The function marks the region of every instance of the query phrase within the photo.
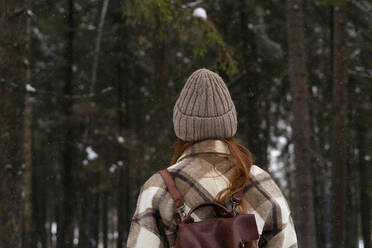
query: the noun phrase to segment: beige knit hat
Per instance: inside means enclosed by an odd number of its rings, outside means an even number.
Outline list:
[[[173,121],[175,133],[177,137],[185,141],[198,141],[206,139],[221,138],[229,138],[235,135],[237,128],[237,119],[236,110],[226,85],[219,75],[207,69],[199,69],[193,73],[187,80],[174,107],[173,114]]]

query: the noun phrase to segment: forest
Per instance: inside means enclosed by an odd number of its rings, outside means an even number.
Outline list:
[[[228,86],[237,109],[239,123],[236,138],[250,149],[255,157],[255,164],[270,172],[287,198],[293,215],[300,248],[371,248],[371,225],[372,101],[372,1],[365,0],[91,0],[1,0],[0,8],[0,248],[125,248],[131,220],[141,186],[155,172],[169,166],[176,138],[172,124],[172,108],[188,76],[197,68],[207,68],[220,74]]]

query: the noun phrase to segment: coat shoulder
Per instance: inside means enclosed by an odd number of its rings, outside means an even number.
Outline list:
[[[272,177],[270,173],[256,165],[253,165],[251,169],[250,182],[249,187],[252,187],[256,189],[260,194],[261,195],[265,196],[266,199],[269,200],[275,199],[279,197],[283,197],[282,191],[281,190],[275,181]]]
[[[143,183],[142,190],[143,190],[149,187],[155,187],[164,188],[165,185],[163,180],[159,172],[156,172],[148,178],[144,184]]]
[[[252,165],[250,173],[254,176],[262,175],[263,176],[270,177],[271,179],[271,176],[268,172],[257,165]]]

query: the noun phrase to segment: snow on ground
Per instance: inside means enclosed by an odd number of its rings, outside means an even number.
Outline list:
[[[359,248],[364,248],[364,241],[363,240],[359,240],[358,247]]]

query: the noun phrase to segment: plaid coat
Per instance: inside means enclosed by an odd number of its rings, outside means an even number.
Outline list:
[[[229,150],[226,144],[219,140],[207,140],[195,144],[185,150],[176,163],[168,168],[185,202],[186,212],[195,205],[214,200],[219,191],[229,186],[229,180],[232,176],[234,168],[229,159]],[[255,214],[259,233],[267,242],[265,247],[274,248],[292,248],[297,247],[296,235],[289,207],[280,190],[268,173],[257,166],[252,166],[248,185],[244,191],[240,212]],[[136,210],[132,220],[131,227],[127,243],[127,248],[141,248],[150,247],[157,248],[174,246],[176,237],[176,224],[173,216],[175,212],[175,205],[159,173],[156,173],[144,184],[139,195]],[[201,219],[214,217],[213,209],[205,208],[192,215],[196,221]],[[231,204],[227,201],[226,206],[231,210]]]

